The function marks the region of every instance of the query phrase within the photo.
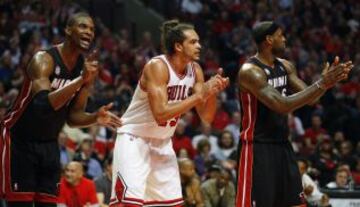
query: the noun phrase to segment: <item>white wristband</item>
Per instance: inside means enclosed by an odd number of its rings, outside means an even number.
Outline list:
[[[322,90],[326,90],[326,88],[322,87],[319,82],[320,81],[316,81],[315,84],[317,87],[317,88]]]

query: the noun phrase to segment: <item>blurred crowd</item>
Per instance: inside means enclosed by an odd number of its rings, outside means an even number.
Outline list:
[[[326,198],[321,192],[323,188],[354,190],[360,185],[360,52],[360,3],[356,0],[259,0],[255,1],[237,0],[143,0],[144,4],[168,18],[176,18],[194,24],[201,39],[203,51],[200,63],[207,77],[212,75],[219,67],[223,67],[226,75],[231,79],[231,86],[218,97],[217,110],[214,122],[210,125],[202,124],[194,111],[187,112],[179,121],[173,140],[174,148],[178,156],[184,194],[189,206],[196,204],[196,190],[202,191],[206,206],[228,206],[234,198],[237,156],[236,150],[239,139],[241,115],[237,94],[236,74],[240,66],[249,57],[255,54],[256,49],[251,37],[251,27],[258,21],[274,19],[283,27],[287,40],[287,47],[284,57],[295,63],[299,76],[308,84],[319,78],[324,62],[333,60],[337,54],[341,60],[353,60],[355,67],[347,82],[339,84],[329,91],[325,95],[317,104],[305,107],[289,115],[290,140],[299,159],[299,168],[302,174],[306,197],[311,204],[325,206]],[[19,92],[27,65],[34,53],[62,41],[64,36],[64,26],[68,17],[81,9],[77,4],[65,0],[45,1],[14,1],[6,0],[0,2],[0,120],[4,115]],[[128,28],[118,28],[115,34],[99,19],[94,16],[96,27],[96,39],[93,46],[100,49],[101,72],[89,98],[88,111],[92,111],[99,106],[114,101],[114,110],[120,117],[129,104],[143,65],[152,57],[161,53],[159,45],[155,45],[151,33],[145,31],[140,42],[133,42]],[[113,132],[101,126],[96,126],[85,129],[75,129],[65,126],[59,137],[61,149],[61,161],[66,175],[77,170],[79,165],[67,165],[72,161],[81,162],[84,170],[82,175],[90,180],[103,177],[103,186],[110,172],[109,167],[115,136]],[[109,192],[103,192],[106,204]],[[213,188],[226,189],[220,194]],[[97,184],[97,190],[104,189]]]

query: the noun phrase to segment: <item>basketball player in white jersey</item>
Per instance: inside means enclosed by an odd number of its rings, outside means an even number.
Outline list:
[[[175,153],[172,147],[171,137],[173,136],[179,117],[195,106],[203,122],[212,122],[216,109],[216,94],[225,88],[228,84],[228,78],[223,78],[219,73],[206,82],[201,68],[195,61],[199,60],[201,46],[199,42],[199,38],[192,25],[181,23],[175,20],[164,22],[162,29],[162,38],[165,54],[153,58],[146,64],[130,105],[122,117],[123,126],[119,128],[114,150],[113,167],[112,193],[110,205],[114,207],[169,206],[182,206],[183,202],[178,166]]]

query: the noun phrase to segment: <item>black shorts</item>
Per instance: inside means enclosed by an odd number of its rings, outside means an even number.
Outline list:
[[[237,195],[236,201],[237,203],[236,207],[286,207],[300,205],[305,203],[301,178],[294,153],[290,143],[286,142],[287,143],[241,143],[239,147],[239,159]]]
[[[57,140],[48,142],[37,142],[23,141],[14,137],[10,137],[9,133],[6,129],[2,129],[5,136],[1,137],[3,140],[0,147],[1,151],[5,158],[1,164],[3,169],[0,177],[5,176],[0,182],[7,201],[31,201],[55,203],[58,192],[58,184],[60,180],[61,171],[59,146]]]

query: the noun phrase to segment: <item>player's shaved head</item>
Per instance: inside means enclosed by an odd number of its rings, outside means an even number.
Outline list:
[[[83,17],[92,19],[92,18],[88,13],[84,12],[81,12],[73,14],[71,17],[70,16],[67,22],[66,26],[69,27],[73,26],[79,18],[83,18]]]
[[[271,35],[274,34],[277,29],[281,27],[276,23],[272,21],[264,21],[256,24],[254,26],[252,30],[252,34],[255,41],[258,45],[262,43],[266,38],[267,35]]]

